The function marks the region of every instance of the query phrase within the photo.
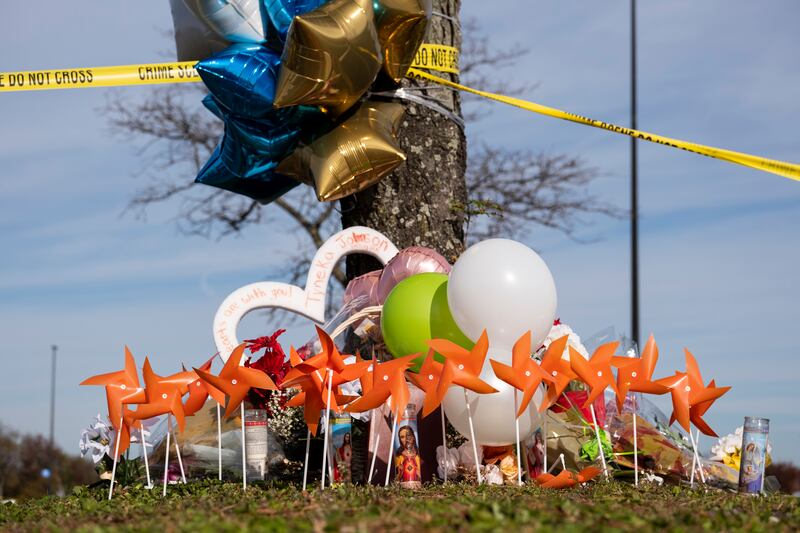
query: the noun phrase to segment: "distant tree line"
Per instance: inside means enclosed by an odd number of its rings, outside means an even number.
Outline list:
[[[22,435],[0,424],[0,500],[34,498],[50,494],[63,495],[76,485],[85,485],[98,480],[97,474],[90,463],[80,457],[66,454],[42,435]],[[51,473],[49,478],[42,475],[46,468]]]

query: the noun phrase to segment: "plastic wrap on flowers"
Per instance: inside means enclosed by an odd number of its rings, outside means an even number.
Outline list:
[[[172,483],[181,479],[180,466],[175,453],[175,438],[179,447],[182,461],[187,480],[210,477],[217,477],[219,470],[219,457],[216,402],[210,400],[194,416],[186,418],[186,426],[183,433],[175,431],[170,441],[169,465],[168,480]],[[230,479],[241,478],[242,472],[241,418],[237,416],[227,420],[223,418],[221,427],[222,463],[223,478]],[[154,483],[162,480],[164,464],[167,427],[166,418],[162,417],[151,429],[152,448],[148,458]],[[276,438],[275,431],[269,429],[268,433],[266,465],[271,469],[282,467],[287,463],[282,443]],[[254,468],[248,465],[248,479],[255,477]],[[268,428],[272,421],[268,420]]]
[[[676,482],[690,478],[693,461],[693,452],[688,437],[681,432],[669,426],[669,418],[651,402],[638,393],[636,399],[637,422],[638,458],[640,470],[652,473]],[[610,400],[607,405],[607,428],[611,436],[615,460],[618,465],[627,469],[634,468],[633,453],[633,394],[625,403],[621,415],[617,410],[615,402]],[[738,471],[721,463],[707,460],[700,456],[700,462],[705,474],[707,483],[726,488],[734,488],[738,482]]]

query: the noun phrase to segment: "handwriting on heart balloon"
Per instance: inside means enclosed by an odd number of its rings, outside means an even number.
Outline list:
[[[227,360],[228,356],[239,343],[236,332],[241,319],[248,313],[256,309],[271,308],[279,308],[295,312],[320,324],[325,322],[325,304],[329,280],[335,265],[341,257],[354,253],[362,253],[374,256],[384,265],[399,252],[396,246],[384,235],[370,228],[359,226],[345,229],[334,235],[319,248],[311,263],[305,288],[280,282],[256,282],[240,288],[228,295],[217,310],[214,320],[214,338],[217,349],[223,360]]]

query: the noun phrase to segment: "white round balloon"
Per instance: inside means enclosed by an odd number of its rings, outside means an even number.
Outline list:
[[[502,446],[516,443],[515,419],[516,415],[514,396],[515,389],[495,376],[489,360],[493,359],[511,365],[511,350],[490,348],[481,375],[482,379],[499,391],[497,393],[480,395],[467,390],[467,398],[470,404],[476,441],[479,445]],[[470,438],[469,422],[463,388],[454,384],[448,391],[443,401],[442,405],[447,418],[456,430],[466,437]],[[541,418],[538,409],[543,399],[541,388],[535,394],[526,411],[519,417],[520,431],[520,440],[525,441],[541,424]],[[522,400],[522,392],[517,393],[518,402]]]
[[[453,318],[465,335],[475,341],[486,328],[490,344],[496,346],[512,346],[526,331],[531,331],[533,349],[539,347],[551,328],[556,315],[557,301],[555,282],[546,264],[536,252],[519,242],[507,239],[488,239],[471,246],[456,261],[449,276],[447,292],[449,305]]]

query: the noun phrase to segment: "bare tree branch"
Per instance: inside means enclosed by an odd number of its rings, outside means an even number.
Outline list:
[[[216,147],[223,130],[222,123],[202,106],[201,101],[206,92],[202,85],[176,84],[153,89],[142,99],[112,93],[101,110],[108,118],[112,133],[135,145],[144,164],[134,174],[148,182],[131,200],[127,208],[138,217],[145,217],[148,206],[169,201],[179,202],[175,220],[181,232],[218,238],[241,232],[250,225],[287,222],[297,230],[298,247],[285,258],[286,269],[277,273],[295,284],[303,284],[314,252],[334,233],[340,229],[340,214],[335,203],[319,203],[310,187],[301,186],[266,207],[246,197],[202,185],[195,186],[194,177]],[[618,216],[622,211],[599,201],[586,191],[598,173],[578,158],[564,155],[553,156],[526,150],[511,150],[480,143],[470,149],[466,180],[469,197],[467,205],[452,207],[466,211],[470,241],[497,235],[515,236],[534,225],[556,229],[574,238],[575,229],[583,223],[583,215],[597,214]],[[514,71],[529,51],[519,44],[501,50],[493,48],[475,19],[463,23],[464,43],[461,55],[461,79],[465,84],[484,90],[520,96],[535,90],[537,84],[506,81],[520,78]],[[343,265],[337,265],[332,273],[337,282],[331,285],[327,314],[337,311],[347,279]],[[464,115],[469,123],[478,120],[488,112],[483,100],[464,95],[469,111]]]

